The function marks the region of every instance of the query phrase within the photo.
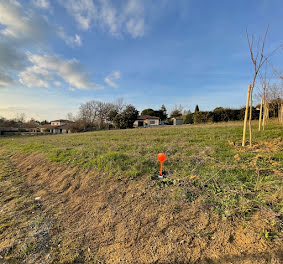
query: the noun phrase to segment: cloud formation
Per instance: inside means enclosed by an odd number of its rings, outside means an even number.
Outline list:
[[[120,37],[124,34],[130,34],[134,38],[140,37],[144,36],[145,32],[145,19],[143,1],[141,0],[127,0],[123,6],[119,7],[115,6],[115,1],[105,0],[99,0],[95,2],[95,4],[93,0],[71,0],[67,1],[63,0],[59,0],[62,6],[64,6],[69,14],[74,17],[80,28],[84,30],[88,30],[93,24],[100,27],[104,29],[114,36]]]
[[[49,23],[47,19],[35,13],[32,9],[24,8],[20,3],[15,0],[4,0],[0,2],[0,87],[7,86],[17,83],[13,79],[15,75],[18,75],[20,83],[28,87],[50,87],[51,83],[58,87],[59,82],[55,78],[60,78],[73,87],[77,89],[96,89],[101,87],[91,81],[89,77],[84,73],[83,68],[79,61],[74,59],[70,60],[65,60],[56,55],[33,55],[28,51],[40,47],[41,54],[46,46],[44,43],[50,33],[54,33],[66,42],[66,44],[73,47],[82,45],[82,41],[79,35],[71,36],[67,35],[62,27],[57,28]],[[50,1],[43,0],[31,2],[35,5],[41,8],[50,8]]]
[[[32,2],[34,5],[35,6],[39,8],[45,9],[49,9],[51,6],[49,1],[47,0],[33,0]]]
[[[24,10],[19,2],[11,0],[5,0],[0,3],[0,23],[4,28],[0,32],[5,38],[15,42],[19,41],[23,42],[24,41],[32,42],[44,39],[44,38],[49,30],[49,27],[45,19],[37,15],[33,12],[29,10],[28,12]]]
[[[106,77],[105,77],[104,81],[110,86],[114,88],[118,88],[118,85],[113,81],[118,80],[121,78],[121,73],[119,71],[115,71],[113,72],[109,75]]]
[[[57,86],[58,84],[57,77],[62,79],[71,86],[77,89],[89,90],[90,89],[102,89],[103,87],[93,82],[84,72],[81,65],[78,61],[74,59],[70,60],[64,60],[58,56],[50,55],[45,55],[29,54],[29,60],[33,65],[27,68],[19,74],[19,81],[24,85],[31,87],[44,87],[48,88],[52,80],[53,84]]]

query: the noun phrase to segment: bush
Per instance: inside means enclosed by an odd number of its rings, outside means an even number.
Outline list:
[[[193,124],[194,120],[193,119],[193,113],[188,113],[185,117],[184,123],[187,124]]]

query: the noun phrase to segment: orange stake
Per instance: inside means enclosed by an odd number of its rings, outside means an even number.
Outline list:
[[[162,164],[166,159],[166,157],[164,153],[160,153],[157,155],[159,162],[160,160],[160,177],[162,177]]]

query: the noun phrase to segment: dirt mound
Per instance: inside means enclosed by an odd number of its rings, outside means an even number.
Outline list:
[[[177,202],[169,198],[174,195],[172,187],[157,188],[156,181],[147,177],[136,180],[119,179],[119,181],[97,173],[93,170],[84,170],[75,167],[71,168],[61,164],[49,162],[40,154],[26,156],[21,153],[10,157],[25,180],[25,187],[32,195],[32,199],[39,197],[45,213],[51,220],[53,229],[51,238],[52,244],[49,248],[47,263],[280,263],[283,259],[279,237],[271,237],[272,223],[277,220],[273,212],[262,210],[254,214],[249,221],[237,220],[225,220],[214,214],[210,208],[206,208],[200,199],[190,202],[183,201]],[[7,230],[0,236],[7,235]]]

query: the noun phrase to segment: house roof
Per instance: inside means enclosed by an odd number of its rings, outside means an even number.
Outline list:
[[[56,127],[50,124],[44,124],[46,125],[41,125],[40,128],[51,128]]]
[[[57,126],[54,128],[61,129],[70,129],[70,125],[68,124],[65,125]]]
[[[39,128],[44,128],[49,129],[47,128],[60,129],[69,129],[70,127],[70,125],[69,124],[61,125],[54,125],[46,124],[44,125],[43,125]]]
[[[58,119],[60,120],[54,120],[50,122],[72,122],[68,120]]]
[[[161,119],[158,117],[147,115],[141,115],[137,117],[137,120],[141,120],[154,119],[159,119],[157,120]]]

